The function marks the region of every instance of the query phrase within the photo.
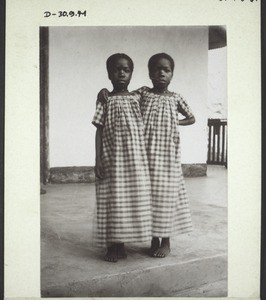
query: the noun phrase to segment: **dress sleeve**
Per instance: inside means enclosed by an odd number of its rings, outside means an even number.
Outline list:
[[[93,118],[92,123],[94,125],[97,127],[98,126],[102,126],[104,125],[105,117],[105,105],[107,104],[100,102],[102,101],[97,101],[96,104],[96,111]]]
[[[184,116],[188,118],[194,117],[193,113],[190,107],[187,103],[185,99],[180,95],[178,95],[178,112],[182,114]]]

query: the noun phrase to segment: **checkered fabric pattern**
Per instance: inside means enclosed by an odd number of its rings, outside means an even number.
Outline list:
[[[155,237],[168,237],[172,236],[176,233],[186,233],[192,231],[191,217],[185,185],[182,172],[181,163],[178,118],[179,113],[187,117],[192,117],[193,115],[190,108],[186,102],[180,95],[175,93],[167,94],[159,94],[153,93],[148,87],[143,87],[137,91],[142,96],[141,105],[141,109],[143,117],[147,152],[152,190],[152,201],[153,223],[152,235]]]
[[[133,242],[142,242],[151,239],[151,190],[144,135],[144,127],[139,105],[140,96],[130,94],[125,96],[109,96],[106,103],[97,102],[95,115],[92,122],[96,126],[103,126],[103,134],[102,139],[103,147],[102,160],[105,174],[104,179],[97,180],[96,184],[97,212],[96,241],[96,246],[105,247],[112,243]]]

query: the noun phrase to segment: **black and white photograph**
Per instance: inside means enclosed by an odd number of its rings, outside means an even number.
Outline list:
[[[6,4],[4,142],[4,296],[6,300],[19,299],[135,298],[167,297],[176,299],[259,299],[261,276],[261,156],[260,0],[167,0],[163,1],[119,0],[46,0],[9,0]]]
[[[227,43],[225,26],[125,26],[59,27],[40,27],[40,103],[41,213],[41,297],[227,297],[227,234],[228,230],[227,213]]]

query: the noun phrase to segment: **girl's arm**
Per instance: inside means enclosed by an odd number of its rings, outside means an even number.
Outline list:
[[[104,175],[102,163],[102,137],[103,127],[101,126],[97,126],[96,136],[95,141],[96,149],[96,161],[95,170],[95,174],[98,178],[102,179]]]
[[[185,118],[178,121],[180,126],[185,126],[190,125],[195,123],[195,119],[194,115],[191,110],[191,109],[187,103],[183,98],[182,96],[178,95],[178,112],[182,114]]]
[[[195,117],[193,116],[189,117],[187,117],[181,120],[179,120],[179,125],[183,126],[190,125],[195,123]]]

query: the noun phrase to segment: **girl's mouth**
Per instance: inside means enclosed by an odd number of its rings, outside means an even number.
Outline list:
[[[158,79],[154,81],[157,83],[166,83],[166,80],[164,79]]]

